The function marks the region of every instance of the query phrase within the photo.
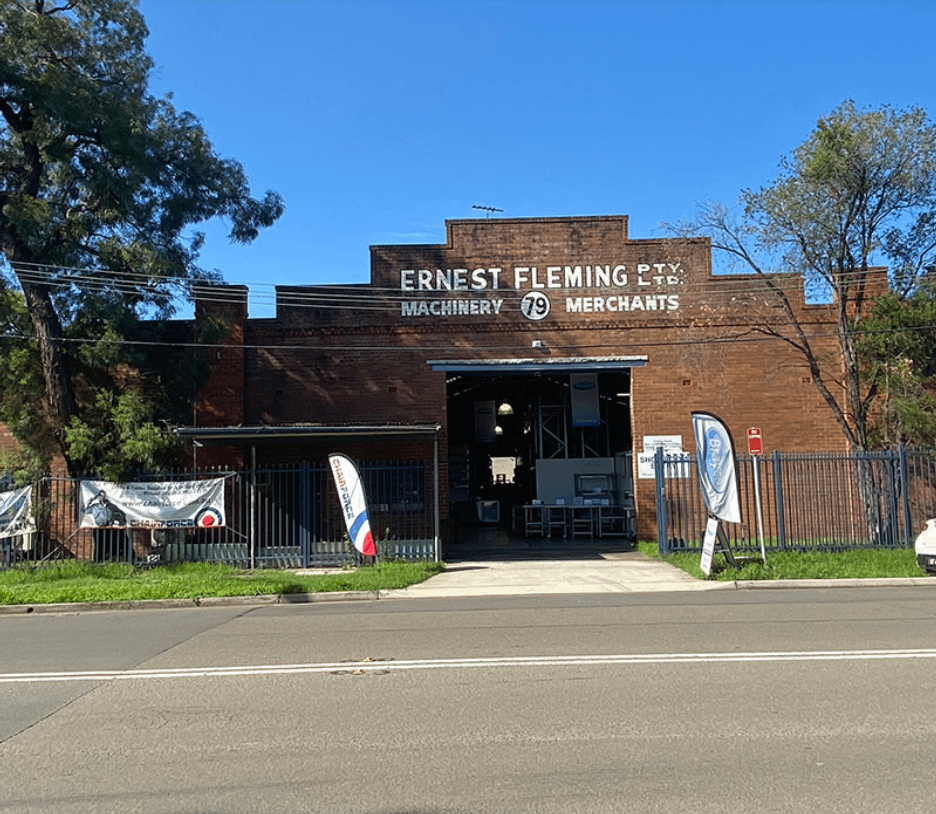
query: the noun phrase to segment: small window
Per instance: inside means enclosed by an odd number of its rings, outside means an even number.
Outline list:
[[[576,476],[576,496],[587,498],[605,498],[610,496],[612,489],[611,475],[607,474],[580,474]]]

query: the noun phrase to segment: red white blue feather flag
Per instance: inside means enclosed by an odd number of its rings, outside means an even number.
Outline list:
[[[363,485],[358,469],[351,459],[342,454],[330,454],[329,460],[338,493],[339,500],[349,536],[355,549],[363,556],[377,556],[376,546],[372,535]]]

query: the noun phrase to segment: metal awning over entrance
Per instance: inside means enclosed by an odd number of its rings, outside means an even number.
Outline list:
[[[300,424],[276,426],[198,427],[182,427],[177,431],[180,436],[194,440],[203,445],[232,445],[266,443],[278,441],[347,439],[374,441],[403,438],[407,440],[433,442],[437,440],[442,426],[437,423],[428,424],[356,425],[326,425]]]
[[[567,373],[621,370],[645,366],[648,360],[648,356],[611,356],[607,357],[528,358],[473,359],[463,360],[428,360],[428,364],[432,370],[452,373],[485,375],[511,373]]]

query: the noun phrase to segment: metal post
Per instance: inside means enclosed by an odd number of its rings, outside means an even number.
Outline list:
[[[773,476],[777,522],[778,536],[778,545],[781,550],[786,547],[786,531],[784,498],[782,470],[779,450],[774,450],[772,455],[773,469]]]
[[[251,448],[250,475],[249,512],[249,565],[251,571],[255,569],[256,522],[256,445],[252,443]]]
[[[301,520],[300,536],[301,556],[301,561],[304,568],[308,568],[310,564],[310,540],[312,519],[311,473],[309,461],[304,460],[301,464],[300,472],[301,482],[299,497],[301,504],[300,516]]]
[[[753,478],[754,484],[756,513],[760,545],[763,562],[766,564],[766,555],[763,522],[762,500],[761,495],[759,468],[759,455],[752,455]]]
[[[439,434],[437,429],[434,437],[433,448],[433,482],[434,498],[433,502],[434,508],[434,557],[436,562],[441,561],[440,520],[440,492],[439,469]]]
[[[660,445],[656,450],[654,458],[655,483],[658,538],[658,551],[661,557],[665,557],[668,553],[666,505],[665,490],[664,451]]]
[[[911,548],[914,546],[915,538],[914,531],[912,527],[912,520],[910,502],[910,489],[908,469],[907,449],[903,444],[899,448],[899,465],[901,494],[903,507],[905,535],[905,542],[907,546]]]

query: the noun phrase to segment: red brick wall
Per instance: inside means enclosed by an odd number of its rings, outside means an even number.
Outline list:
[[[371,285],[279,287],[276,320],[246,320],[246,291],[232,286],[232,303],[202,302],[199,314],[222,314],[232,328],[199,401],[198,420],[201,426],[313,423],[446,423],[445,374],[430,370],[427,360],[628,356],[647,357],[645,366],[635,368],[632,380],[633,450],[640,453],[645,435],[681,435],[685,451],[693,448],[690,412],[701,409],[721,415],[744,450],[747,426],[762,428],[765,451],[842,450],[846,442],[832,415],[812,384],[802,358],[787,343],[752,329],[757,325],[782,325],[784,315],[756,276],[713,276],[708,240],[629,240],[625,217],[449,221],[445,245],[372,246]],[[832,308],[805,304],[799,278],[777,278],[821,353],[834,349]],[[452,299],[488,301],[490,313],[404,315],[403,309],[425,301],[427,309]],[[612,286],[563,288],[566,265],[586,283],[586,265],[616,270]],[[552,311],[543,321],[529,321],[520,312],[521,298],[534,290],[549,297]],[[652,480],[637,481],[641,532],[652,529]],[[439,270],[457,270],[450,278],[462,291],[420,290],[420,280],[436,290]],[[879,269],[872,283],[883,290],[887,272]],[[439,445],[444,459],[446,447],[444,431]]]
[[[5,452],[10,453],[19,451],[19,445],[12,433],[6,424],[0,423],[0,452]]]

